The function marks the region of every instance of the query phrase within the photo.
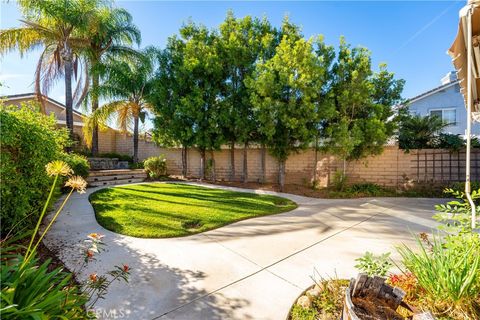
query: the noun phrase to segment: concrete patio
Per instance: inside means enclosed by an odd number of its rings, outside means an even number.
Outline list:
[[[76,269],[83,258],[81,249],[87,234],[97,232],[105,235],[106,250],[79,275],[84,280],[91,272],[104,273],[115,265],[128,264],[132,269],[129,283],[113,283],[105,299],[96,304],[100,318],[136,319],[285,319],[292,303],[302,291],[313,283],[310,276],[349,278],[356,275],[355,260],[367,250],[376,253],[394,251],[394,246],[404,242],[412,242],[410,233],[429,232],[436,223],[431,219],[434,205],[445,201],[437,199],[391,198],[339,200],[317,199],[277,193],[234,188],[226,188],[241,191],[274,194],[288,198],[298,203],[300,207],[290,212],[246,220],[201,234],[181,238],[163,239],[143,239],[120,235],[104,229],[95,220],[93,209],[88,200],[88,196],[100,188],[91,188],[84,194],[74,194],[45,240],[46,245],[54,250],[70,269]]]

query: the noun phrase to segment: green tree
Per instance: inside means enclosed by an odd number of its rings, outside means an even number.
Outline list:
[[[94,94],[109,101],[100,107],[91,115],[84,128],[84,135],[86,139],[87,145],[91,145],[91,139],[87,139],[92,136],[94,124],[100,123],[104,123],[114,116],[116,117],[117,124],[120,129],[126,132],[133,124],[133,162],[138,163],[138,153],[139,123],[144,121],[148,112],[153,110],[152,106],[148,101],[148,97],[152,90],[152,81],[154,68],[152,56],[156,54],[155,50],[153,48],[144,50],[144,55],[136,59],[119,60],[110,62],[108,65],[104,65],[104,70],[101,71],[104,76],[104,81],[98,86],[97,90]]]
[[[99,100],[95,93],[99,85],[102,76],[101,71],[104,70],[104,66],[99,66],[107,61],[113,61],[123,56],[136,55],[137,52],[130,47],[133,43],[140,44],[141,36],[139,29],[132,23],[132,17],[125,9],[105,7],[95,13],[96,14],[90,18],[87,32],[89,42],[85,52],[89,65],[91,77],[91,99],[86,99],[86,103],[91,100],[91,111],[94,112],[99,108]],[[99,150],[98,141],[98,124],[94,124],[91,140],[91,150],[93,155],[97,155]]]
[[[35,89],[41,99],[42,93],[47,94],[49,89],[59,78],[63,77],[65,82],[66,124],[72,139],[73,135],[73,105],[74,99],[80,102],[84,88],[82,79],[78,79],[79,86],[72,93],[72,77],[77,78],[78,70],[82,64],[81,53],[88,45],[88,40],[85,36],[88,22],[105,3],[100,0],[71,0],[67,1],[61,0],[19,0],[18,3],[23,16],[22,26],[3,30],[0,31],[0,52],[18,49],[21,55],[43,46],[43,51],[38,62],[35,77]]]
[[[188,117],[194,121],[192,127],[195,144],[199,150],[201,155],[201,179],[205,178],[206,162],[206,151],[211,151],[211,163],[212,179],[215,180],[215,161],[213,157],[213,150],[218,150],[224,141],[221,123],[221,89],[224,70],[222,61],[218,51],[218,36],[216,32],[210,31],[205,27],[189,23],[179,30],[185,44],[183,64],[184,71],[190,74],[188,81],[191,85],[189,90],[182,97],[182,109]]]
[[[243,164],[243,181],[247,182],[248,177],[247,156],[248,143],[256,139],[256,127],[253,112],[253,106],[249,98],[249,90],[245,84],[245,80],[252,75],[257,61],[262,58],[267,59],[272,56],[267,56],[277,44],[276,31],[266,19],[253,19],[250,15],[240,19],[235,18],[233,12],[229,11],[226,18],[219,28],[219,49],[225,68],[225,76],[222,94],[221,122],[225,139],[230,145],[230,181],[235,181],[235,143],[244,143]]]
[[[190,103],[188,103],[194,83],[192,75],[185,66],[184,54],[186,43],[176,37],[172,37],[168,39],[167,46],[158,57],[159,63],[159,67],[154,79],[153,88],[149,100],[154,108],[155,117],[153,121],[154,124],[153,135],[156,142],[162,145],[182,145],[182,175],[187,177],[188,159],[188,148],[195,145],[195,136],[194,132],[195,120],[195,115],[192,111]]]
[[[252,91],[251,99],[259,125],[259,131],[265,135],[265,142],[271,153],[279,162],[279,181],[282,191],[285,183],[285,163],[290,154],[307,147],[315,134],[315,128],[317,121],[317,107],[324,82],[322,75],[326,73],[326,67],[322,58],[315,53],[315,42],[321,43],[321,39],[315,39],[305,40],[296,26],[290,23],[285,18],[282,28],[282,39],[276,50],[275,55],[270,59],[258,64],[252,78],[247,80],[247,85]]]
[[[401,101],[401,93],[404,84],[404,80],[395,80],[393,74],[388,72],[385,65],[381,65],[378,73],[372,72],[370,53],[367,49],[359,47],[353,48],[341,37],[338,55],[332,69],[332,78],[330,92],[330,98],[335,110],[334,116],[329,120],[324,122],[322,128],[323,148],[338,156],[344,160],[344,175],[346,168],[346,161],[352,159],[359,159],[367,156],[382,153],[384,145],[394,132],[396,122],[393,116],[393,105]]]

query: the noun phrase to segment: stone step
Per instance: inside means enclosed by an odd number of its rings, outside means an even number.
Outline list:
[[[108,176],[114,175],[129,174],[136,174],[145,173],[144,169],[116,169],[114,170],[106,170],[90,171],[89,176],[89,177]]]
[[[135,183],[143,182],[146,179],[144,178],[131,178],[129,179],[125,179],[109,180],[99,181],[89,182],[88,185],[89,187],[108,186],[124,184]]]
[[[121,174],[109,175],[95,176],[89,175],[87,178],[87,182],[91,183],[94,182],[101,181],[105,181],[127,179],[136,179],[141,178],[145,179],[147,177],[146,173],[142,172],[137,172],[139,173],[129,173]]]

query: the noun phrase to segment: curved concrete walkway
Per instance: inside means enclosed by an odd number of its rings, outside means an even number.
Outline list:
[[[312,276],[349,278],[356,275],[355,260],[367,250],[377,253],[394,251],[393,245],[411,241],[411,232],[430,231],[436,224],[431,218],[434,204],[444,201],[437,199],[392,198],[337,200],[317,199],[279,193],[199,184],[210,187],[279,195],[294,200],[299,204],[298,208],[290,212],[245,220],[201,234],[181,238],[163,239],[140,239],[114,233],[104,229],[95,220],[93,209],[88,200],[88,196],[100,188],[88,189],[88,193],[72,195],[71,199],[45,239],[46,245],[55,251],[70,269],[76,269],[83,258],[81,249],[87,234],[97,232],[105,235],[106,250],[79,275],[83,280],[92,272],[104,273],[116,264],[127,263],[132,269],[129,283],[113,283],[105,299],[98,302],[96,306],[100,317],[104,319],[274,319],[285,319],[291,305],[296,297],[307,287],[312,284]]]

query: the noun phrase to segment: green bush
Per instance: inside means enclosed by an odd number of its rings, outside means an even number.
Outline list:
[[[478,229],[472,230],[470,222],[470,205],[463,192],[450,189],[445,189],[446,193],[458,199],[435,207],[437,212],[433,217],[442,224],[437,228],[443,232],[434,235],[431,241],[426,233],[416,237],[417,244],[417,250],[413,250],[405,245],[398,248],[403,264],[415,277],[420,285],[425,291],[424,297],[427,301],[433,312],[449,319],[480,319],[480,236]],[[471,197],[476,200],[480,199],[480,190],[474,190]]]
[[[380,196],[388,194],[390,190],[388,190],[385,188],[379,185],[372,183],[357,183],[359,184],[354,184],[348,187],[346,191],[349,193],[356,195],[357,195]]]
[[[45,165],[51,161],[59,158],[63,152],[68,140],[67,130],[60,130],[55,127],[56,123],[54,116],[44,116],[38,112],[38,105],[33,103],[23,104],[22,108],[0,105],[0,141],[2,150],[0,154],[0,179],[1,207],[2,235],[7,234],[15,225],[18,231],[25,227],[30,229],[35,222],[48,196],[51,181],[45,170]]]
[[[133,157],[128,155],[121,154],[115,153],[103,153],[98,155],[98,157],[103,158],[118,158],[120,162],[121,161],[127,161],[131,163],[133,162]]]
[[[465,147],[466,143],[462,136],[453,134],[441,133],[438,137],[437,141],[435,145],[436,148],[446,149],[454,151],[457,151]]]
[[[74,175],[78,175],[83,177],[84,178],[88,177],[90,166],[86,156],[85,158],[85,156],[73,153],[68,154],[64,153],[61,158],[64,161],[71,167],[74,172]]]
[[[355,259],[359,263],[354,267],[370,276],[382,276],[382,277],[386,276],[388,272],[393,266],[393,264],[390,259],[390,252],[379,255],[375,255],[372,253],[367,251],[362,257]]]
[[[332,182],[332,186],[335,191],[343,191],[347,183],[348,178],[344,173],[344,172],[340,170],[336,170],[333,176]]]
[[[480,285],[480,244],[477,233],[474,237],[478,240],[474,241],[469,237],[454,237],[457,242],[454,247],[449,245],[453,238],[447,238],[444,242],[439,235],[434,237],[432,242],[423,240],[417,236],[418,250],[415,251],[404,245],[398,249],[406,268],[415,275],[420,286],[425,290],[427,297],[431,300],[436,312],[447,315],[449,313],[452,318],[477,319],[480,315],[479,309]]]
[[[157,179],[163,176],[167,176],[167,166],[165,156],[161,155],[157,157],[151,157],[145,160],[144,162],[144,166],[145,170],[149,177],[153,179]]]
[[[84,308],[84,306],[88,299],[71,280],[71,274],[63,272],[61,268],[56,268],[52,271],[49,271],[50,259],[39,265],[36,259],[31,260],[21,267],[23,256],[19,255],[15,258],[9,259],[2,259],[1,266],[1,289],[0,308],[2,311],[2,319],[86,319],[90,318]]]
[[[140,161],[136,163],[130,163],[129,166],[130,169],[144,169],[144,162],[142,161]]]

